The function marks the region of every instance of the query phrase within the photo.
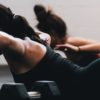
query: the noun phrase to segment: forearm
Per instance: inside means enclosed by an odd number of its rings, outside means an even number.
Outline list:
[[[95,52],[99,53],[100,51],[100,43],[93,43],[95,44],[90,44],[82,46],[79,46],[79,51],[84,52]]]
[[[78,37],[69,37],[67,41],[67,43],[77,46],[87,45],[88,44],[92,44],[98,42],[98,41],[90,39],[86,39]]]

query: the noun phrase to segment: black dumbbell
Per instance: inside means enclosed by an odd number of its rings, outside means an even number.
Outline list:
[[[59,89],[56,83],[57,82],[52,81],[48,81],[42,80],[41,81],[37,81],[33,83],[32,91],[37,91],[41,93],[41,98],[43,98],[43,100],[45,99],[50,100],[50,99],[53,100],[61,97],[61,94]]]
[[[32,96],[32,99],[30,95],[28,95],[28,93],[24,85],[25,84],[19,83],[5,83],[7,84],[3,84],[0,91],[0,100],[32,100],[30,99],[35,100],[39,98],[37,97],[36,99],[36,96],[34,96],[36,95]],[[35,97],[35,98],[34,99],[34,97]]]
[[[0,98],[3,98],[0,100],[29,100],[29,99],[26,88],[25,88],[24,84],[20,83],[5,83],[7,84],[3,84],[0,91]]]

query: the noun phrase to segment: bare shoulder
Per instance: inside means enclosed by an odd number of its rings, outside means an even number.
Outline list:
[[[34,62],[34,65],[38,63],[44,56],[46,54],[46,50],[47,50],[45,46],[39,43],[34,41],[27,37],[25,39],[25,57],[33,64]]]
[[[25,40],[25,46],[28,51],[29,53],[29,51],[34,53],[38,52],[36,53],[41,53],[39,52],[44,53],[46,52],[46,47],[42,44],[32,40],[28,37],[26,37]]]

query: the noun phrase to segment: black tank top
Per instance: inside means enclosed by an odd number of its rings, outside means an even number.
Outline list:
[[[87,93],[83,95],[86,96],[84,95],[90,94],[91,97],[91,92],[93,88],[93,86],[97,86],[93,89],[96,89],[100,84],[99,85],[100,81],[100,59],[97,60],[93,62],[89,65],[85,67],[81,67],[64,58],[63,58],[58,54],[53,51],[50,47],[47,47],[47,51],[43,59],[37,64],[35,68],[25,73],[19,74],[15,74],[12,72],[15,82],[19,82],[24,83],[28,91],[29,91],[33,88],[32,87],[34,81],[43,80],[51,80],[56,82],[62,94],[66,97],[71,100],[71,97],[76,96],[74,97],[79,97],[78,95],[82,96],[83,93]]]
[[[39,63],[40,64],[37,64],[35,68],[30,70],[31,71],[25,72],[27,73],[18,74],[14,74],[12,70],[12,72],[15,82],[19,82],[24,83],[28,91],[29,90],[30,90],[34,81],[41,80],[56,80],[54,81],[58,80],[59,81],[62,76],[62,75],[59,75],[63,73],[64,76],[64,72],[65,72],[66,76],[65,74],[66,78],[68,77],[67,74],[69,74],[72,69],[74,70],[78,69],[79,71],[79,67],[76,65],[71,65],[71,62],[67,60],[67,63],[64,62],[66,62],[65,60],[67,59],[62,58],[59,54],[55,53],[51,48],[47,46],[47,51],[44,57]],[[62,81],[64,77],[63,75]],[[66,69],[65,67],[66,65]]]

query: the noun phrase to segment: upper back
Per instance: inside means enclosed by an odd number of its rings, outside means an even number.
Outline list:
[[[4,50],[4,55],[8,63],[12,70],[13,70],[17,73],[27,72],[28,71],[32,68],[42,59],[46,52],[46,48],[42,45],[36,42],[29,39],[29,38],[25,38],[27,39],[21,41],[21,43],[18,43],[19,45],[17,48],[18,48],[22,50],[23,48],[23,53],[22,51],[18,51],[14,50],[16,48],[15,46],[13,50],[12,48],[11,50],[10,48],[6,50]]]

